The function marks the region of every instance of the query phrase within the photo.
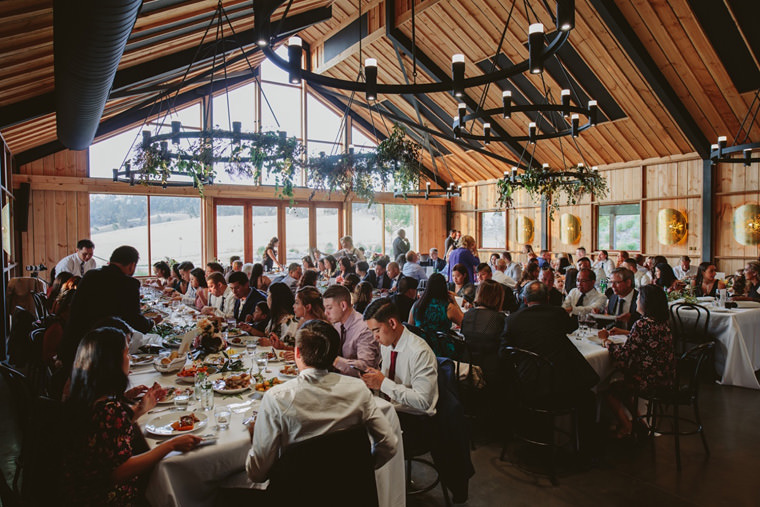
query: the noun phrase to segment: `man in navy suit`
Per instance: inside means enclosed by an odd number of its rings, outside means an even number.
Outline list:
[[[613,293],[610,297],[607,305],[606,312],[611,315],[617,315],[616,324],[625,329],[629,330],[634,322],[640,318],[640,314],[636,311],[637,307],[638,292],[634,288],[634,276],[632,272],[625,268],[616,268],[611,273],[610,280],[612,285]]]
[[[392,280],[388,274],[386,270],[387,264],[384,260],[380,260],[375,264],[376,282],[376,289],[382,289],[389,290],[392,284]]]
[[[257,289],[250,287],[249,277],[243,272],[233,272],[230,276],[229,285],[236,299],[234,306],[234,311],[233,315],[236,321],[241,322],[245,322],[247,316],[252,315],[258,301],[266,301],[266,295]]]

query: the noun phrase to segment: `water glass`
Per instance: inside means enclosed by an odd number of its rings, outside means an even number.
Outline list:
[[[201,408],[205,411],[214,410],[214,393],[211,382],[207,381],[201,386]]]
[[[201,401],[201,397],[202,387],[207,380],[207,376],[204,372],[199,372],[195,374],[194,387],[194,397],[196,401]]]
[[[253,360],[254,357],[256,353],[257,345],[255,341],[253,340],[247,340],[246,343],[246,351],[248,356]]]
[[[268,363],[268,352],[260,352],[256,357],[256,362],[258,369],[259,374],[263,373],[267,369]]]
[[[176,410],[181,411],[187,410],[190,400],[190,394],[180,394],[175,396],[174,401],[174,406]]]
[[[231,417],[231,411],[228,406],[223,406],[217,408],[214,412],[216,423],[219,430],[225,430],[229,428],[230,421]]]

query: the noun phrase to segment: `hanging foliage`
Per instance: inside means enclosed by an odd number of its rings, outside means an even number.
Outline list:
[[[535,202],[539,202],[544,196],[549,204],[549,218],[553,220],[554,212],[560,208],[563,194],[565,205],[573,205],[578,203],[583,196],[592,195],[598,199],[606,197],[608,191],[607,180],[595,170],[590,171],[583,166],[578,166],[565,171],[553,171],[548,168],[529,168],[517,177],[512,178],[506,177],[499,180],[497,185],[498,191],[497,205],[501,208],[509,208],[513,206],[513,196],[516,189],[523,188]]]

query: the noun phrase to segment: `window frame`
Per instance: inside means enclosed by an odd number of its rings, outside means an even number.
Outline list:
[[[594,212],[595,221],[594,234],[596,251],[600,250],[619,251],[620,249],[615,240],[615,230],[614,219],[619,216],[638,216],[639,234],[637,249],[629,248],[622,250],[633,251],[642,251],[642,203],[639,201],[627,201],[607,204],[596,204]],[[607,248],[602,248],[600,237],[600,216],[610,216],[609,236],[610,240]],[[613,213],[608,215],[601,215],[602,208],[620,208],[627,206],[638,206],[638,213],[622,214]]]

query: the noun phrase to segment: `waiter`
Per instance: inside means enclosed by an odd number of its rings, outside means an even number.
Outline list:
[[[75,276],[83,277],[86,272],[92,269],[96,268],[96,263],[93,257],[95,244],[90,239],[82,239],[77,242],[76,252],[60,260],[54,269],[56,275],[62,272],[68,272]]]

